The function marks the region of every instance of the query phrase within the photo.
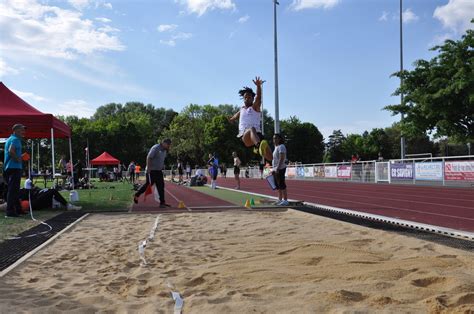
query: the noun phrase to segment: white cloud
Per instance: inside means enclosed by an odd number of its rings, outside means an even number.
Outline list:
[[[53,110],[53,114],[58,115],[71,116],[75,116],[87,118],[91,117],[95,113],[95,109],[90,106],[87,102],[83,100],[76,99],[74,100],[70,100],[58,105],[57,108],[50,108]]]
[[[192,38],[193,35],[190,33],[185,33],[179,32],[181,33],[178,33],[172,36],[172,39],[175,40],[186,40]]]
[[[179,25],[173,24],[162,24],[157,27],[157,30],[160,32],[174,31],[178,26]]]
[[[7,75],[15,75],[19,74],[20,71],[14,68],[9,66],[3,59],[0,59],[0,78]]]
[[[238,21],[240,23],[244,23],[248,21],[250,17],[249,15],[245,15],[245,16],[240,17]]]
[[[99,17],[94,19],[103,23],[110,23],[111,21],[112,20],[104,17]]]
[[[160,40],[160,43],[171,47],[175,47],[178,40],[187,40],[191,38],[192,38],[193,34],[189,33],[188,33],[178,32],[180,33],[173,34],[169,40]]]
[[[454,34],[450,33],[443,33],[445,34],[440,34],[436,35],[432,41],[428,44],[428,48],[432,48],[434,46],[443,44],[447,39],[452,39],[456,36]]]
[[[386,21],[388,20],[389,12],[383,11],[381,16],[380,16],[378,20],[381,21]]]
[[[176,44],[175,40],[171,40],[173,39],[169,40],[160,40],[160,43],[166,45],[173,47],[177,46],[176,45]]]
[[[443,6],[439,6],[435,9],[433,17],[441,21],[444,27],[450,29],[455,32],[461,33],[468,29],[473,29],[473,24],[469,22],[474,16],[474,1],[470,0],[449,0],[449,3]]]
[[[217,9],[226,10],[235,10],[236,7],[232,0],[175,0],[175,2],[178,2],[186,6],[188,13],[193,13],[199,15],[197,16],[201,16],[208,11]]]
[[[293,1],[289,8],[295,11],[298,11],[306,9],[317,9],[321,8],[326,9],[330,9],[337,5],[340,1],[341,0],[293,0]]]
[[[81,12],[62,9],[54,6],[43,5],[36,0],[17,1],[13,0],[5,0],[0,3],[0,45],[0,49],[12,52],[17,51],[35,55],[67,59],[73,59],[80,55],[88,55],[100,51],[120,51],[126,48],[113,33],[118,29],[103,27],[98,29],[91,20],[84,19]]]
[[[419,17],[409,8],[404,11],[403,11],[402,15],[403,23],[408,24],[415,21],[419,20]]]
[[[80,11],[84,10],[86,8],[93,7],[97,8],[102,7],[109,9],[113,8],[111,3],[104,2],[104,0],[68,0],[71,6]]]
[[[28,101],[37,102],[44,102],[48,100],[46,98],[35,94],[31,92],[26,92],[13,89],[11,89],[13,92],[21,98],[22,98]]]
[[[68,1],[72,6],[78,10],[82,10],[90,5],[90,0],[68,0]]]

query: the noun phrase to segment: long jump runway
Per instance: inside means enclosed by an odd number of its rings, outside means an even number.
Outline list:
[[[418,223],[426,224],[463,231],[474,232],[474,188],[452,188],[373,184],[342,182],[331,182],[296,180],[287,180],[289,197],[307,202],[372,214],[411,221]],[[265,180],[257,179],[241,179],[241,190],[256,193],[268,195],[276,195],[269,187]],[[232,188],[236,185],[234,179],[228,179],[219,178],[217,182],[218,186]]]
[[[167,204],[171,205],[171,207],[165,208],[159,208],[159,203],[155,200],[154,195],[148,195],[145,200],[144,195],[140,196],[138,204],[133,204],[131,211],[134,212],[158,212],[162,213],[167,212],[173,213],[182,212],[217,211],[236,209],[240,209],[241,207],[218,198],[197,191],[187,187],[178,185],[170,182],[165,182],[165,199]],[[182,208],[179,208],[179,202],[182,202]]]

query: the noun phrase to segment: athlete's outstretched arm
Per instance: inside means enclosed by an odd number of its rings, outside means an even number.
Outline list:
[[[229,122],[232,122],[236,120],[240,117],[240,109],[237,113],[232,116],[228,118]]]
[[[262,90],[261,85],[262,87],[263,81],[259,78],[261,77],[256,77],[254,81],[253,79],[253,82],[256,86],[256,96],[252,107],[255,111],[260,112],[261,108]]]

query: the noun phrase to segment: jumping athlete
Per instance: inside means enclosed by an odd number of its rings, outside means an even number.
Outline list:
[[[267,161],[271,162],[273,157],[271,150],[267,141],[263,139],[263,136],[261,132],[261,124],[262,120],[261,113],[261,107],[262,87],[263,81],[257,76],[253,82],[256,86],[256,95],[250,87],[245,87],[239,91],[239,95],[243,98],[244,104],[238,112],[228,119],[231,123],[239,118],[239,132],[238,137],[241,138],[246,147],[254,147],[254,152],[264,157]]]

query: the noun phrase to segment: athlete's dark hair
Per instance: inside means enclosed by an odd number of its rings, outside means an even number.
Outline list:
[[[243,87],[240,91],[239,89],[239,94],[241,98],[243,98],[245,94],[245,93],[249,93],[253,96],[251,97],[255,97],[256,94],[255,93],[252,89],[253,88],[247,87]]]
[[[278,138],[280,142],[280,144],[284,144],[285,142],[285,140],[283,136],[279,133],[275,133],[274,136]]]

